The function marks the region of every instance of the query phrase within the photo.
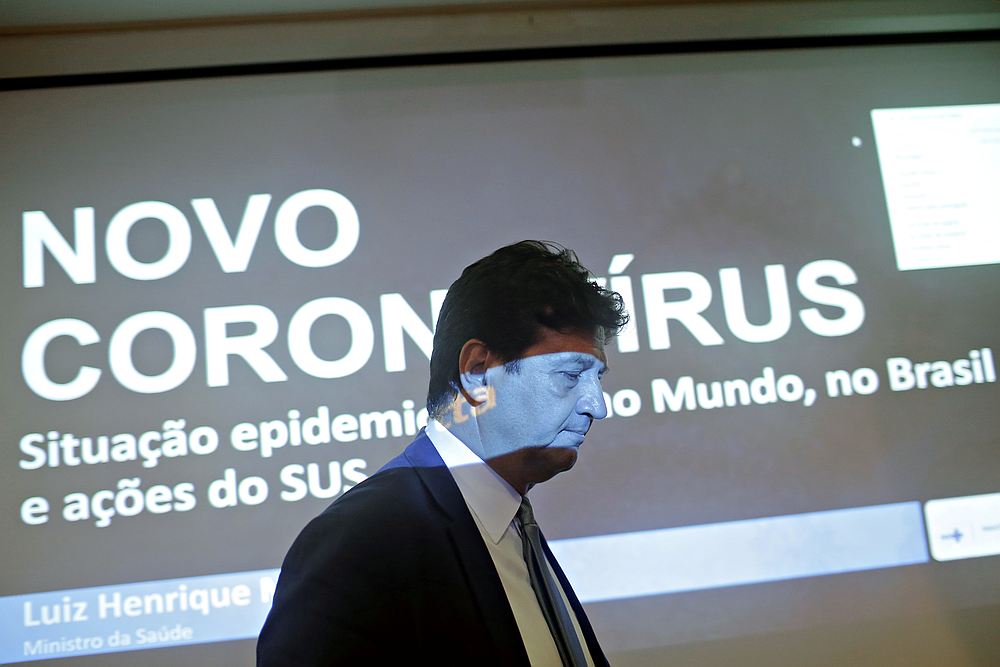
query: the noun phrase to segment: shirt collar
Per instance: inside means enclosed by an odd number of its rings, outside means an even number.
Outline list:
[[[432,419],[428,422],[425,432],[454,478],[469,508],[495,544],[499,543],[520,507],[521,495],[464,443],[437,420]]]

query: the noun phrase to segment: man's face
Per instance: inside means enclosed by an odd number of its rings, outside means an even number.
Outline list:
[[[594,336],[581,333],[562,333],[546,329],[541,339],[526,350],[523,357],[517,361],[518,370],[509,370],[504,363],[486,369],[483,381],[492,399],[479,407],[476,418],[483,459],[490,461],[503,457],[501,465],[512,469],[509,473],[522,476],[528,485],[544,481],[573,466],[577,458],[577,451],[593,421],[608,416],[600,381],[606,370],[606,359],[602,344]]]

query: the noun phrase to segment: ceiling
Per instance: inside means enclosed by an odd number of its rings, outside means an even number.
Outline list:
[[[112,27],[116,24],[143,24],[169,22],[230,22],[257,18],[368,14],[504,10],[538,8],[559,9],[653,5],[710,5],[717,8],[749,4],[760,5],[765,11],[810,5],[822,13],[875,15],[954,14],[964,12],[985,13],[1000,12],[1000,3],[996,0],[622,0],[161,0],[157,2],[147,0],[0,0],[0,30],[32,32],[40,28],[95,27]]]
[[[10,28],[20,27],[55,26],[217,19],[232,17],[292,16],[300,14],[325,14],[392,11],[434,8],[445,9],[461,7],[480,8],[504,6],[513,8],[536,5],[554,5],[536,0],[394,0],[171,0],[155,2],[148,0],[103,0],[84,2],[77,0],[0,0],[0,26]],[[585,0],[573,3],[562,2],[561,5],[626,4],[611,2],[596,3]]]

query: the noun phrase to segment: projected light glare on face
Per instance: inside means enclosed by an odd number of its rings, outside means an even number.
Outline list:
[[[470,407],[460,394],[446,415],[451,427],[460,429],[480,456],[485,460],[527,448],[576,448],[580,446],[593,421],[608,416],[601,381],[606,370],[605,363],[592,354],[577,352],[557,352],[526,357],[513,362],[492,367],[481,373],[467,373],[462,376],[464,387],[477,404]]]

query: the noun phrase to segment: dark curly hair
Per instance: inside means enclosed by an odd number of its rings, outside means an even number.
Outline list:
[[[458,391],[460,380],[458,362],[461,349],[469,339],[480,339],[516,372],[516,362],[526,350],[540,338],[543,326],[563,333],[584,332],[602,335],[605,344],[611,341],[629,321],[621,297],[618,293],[600,287],[581,264],[573,251],[548,241],[526,240],[502,248],[468,266],[450,287],[441,309],[434,335],[427,403],[429,414],[436,415]]]

